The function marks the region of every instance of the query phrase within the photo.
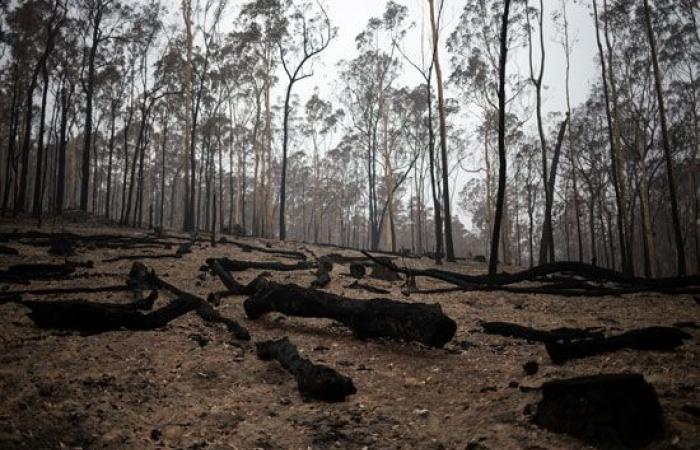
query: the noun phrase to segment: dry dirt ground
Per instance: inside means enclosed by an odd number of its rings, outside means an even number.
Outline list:
[[[667,353],[623,351],[554,366],[540,343],[483,334],[479,321],[508,321],[544,329],[559,327],[605,327],[607,333],[683,321],[700,321],[700,304],[690,296],[644,294],[597,298],[580,298],[476,292],[403,296],[399,284],[369,279],[372,285],[391,290],[390,299],[436,303],[459,324],[455,338],[441,350],[385,340],[356,340],[345,327],[328,320],[294,318],[272,313],[253,322],[245,317],[242,297],[225,298],[219,309],[222,315],[239,320],[252,334],[252,342],[238,342],[222,327],[205,325],[195,313],[188,314],[155,332],[116,331],[87,337],[38,329],[25,315],[28,309],[15,304],[0,305],[0,449],[285,449],[584,449],[590,447],[568,436],[551,433],[532,424],[530,414],[541,395],[537,388],[547,380],[600,373],[641,372],[656,390],[665,415],[667,438],[649,448],[700,449],[700,419],[689,411],[700,404],[700,331],[688,330],[694,338],[675,351]],[[263,362],[256,357],[253,342],[288,336],[303,355],[353,378],[358,392],[344,403],[303,402],[292,377],[275,362]],[[176,286],[201,296],[224,288],[219,279],[211,275],[198,280],[199,268],[209,256],[280,262],[280,258],[256,252],[243,253],[233,245],[197,245],[181,259],[144,260],[148,266]],[[81,251],[76,258],[94,260],[95,269],[82,269],[70,280],[31,283],[31,288],[110,285],[124,282],[132,261],[104,263],[103,259],[136,251],[100,249]],[[20,256],[0,256],[0,267],[25,262],[63,262],[47,253],[46,247],[34,247],[13,241],[5,244],[19,249]],[[334,265],[329,291],[355,298],[370,298],[376,295],[343,288],[352,282],[346,266]],[[136,234],[132,229],[45,225],[41,231]],[[312,271],[273,273],[272,279],[308,286],[315,276]],[[130,302],[130,292],[69,296],[93,301]],[[446,264],[447,269],[477,274],[486,268],[478,263]],[[521,366],[528,361],[537,361],[541,368],[535,376],[526,376]],[[252,280],[259,271],[252,270],[233,274],[241,282]],[[419,278],[419,288],[444,287],[440,282]],[[4,222],[0,233],[30,226]],[[431,261],[409,259],[404,264],[428,267]],[[274,242],[275,246],[302,249],[302,244]],[[163,291],[156,307],[171,298]],[[203,348],[197,341],[202,336],[210,341]],[[320,255],[331,249],[310,247]],[[94,272],[104,276],[81,277]],[[156,249],[141,252],[165,253]]]

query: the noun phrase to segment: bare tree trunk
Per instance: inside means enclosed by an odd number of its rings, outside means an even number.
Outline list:
[[[592,190],[591,191],[589,202],[589,225],[590,239],[591,265],[597,265],[596,237],[595,228],[595,196]]]
[[[617,216],[618,234],[621,257],[622,261],[627,261],[627,255],[626,240],[624,221],[624,206],[622,202],[617,166],[618,156],[616,148],[616,142],[614,136],[612,116],[610,108],[610,100],[608,90],[608,86],[605,57],[600,37],[598,18],[597,0],[593,0],[594,20],[596,32],[596,38],[599,54],[601,66],[601,74],[603,86],[608,134],[611,156],[613,184],[615,189],[616,204],[618,212]],[[624,265],[623,270],[629,275],[630,266]]]
[[[194,146],[192,142],[193,133],[192,116],[192,104],[193,68],[192,57],[193,43],[192,22],[191,17],[192,13],[191,0],[182,0],[182,11],[186,34],[186,63],[184,67],[185,103],[185,131],[184,129],[186,151],[190,151],[189,158],[189,162],[186,166],[186,177],[190,176],[189,187],[186,191],[184,218],[183,229],[186,231],[194,231],[195,199],[195,178],[196,164],[194,150]]]
[[[59,130],[58,155],[58,170],[56,188],[56,213],[60,215],[63,211],[64,199],[64,194],[66,183],[66,159],[67,141],[66,137],[68,124],[68,113],[70,109],[70,103],[74,87],[72,82],[68,88],[64,83],[69,83],[67,75],[60,93],[61,111],[61,117]]]
[[[159,210],[159,226],[162,230],[164,226],[164,214],[165,192],[165,182],[166,160],[166,150],[168,139],[169,114],[170,112],[169,108],[165,109],[162,119],[162,130],[161,163],[161,180]],[[171,202],[174,202],[174,193]],[[173,179],[173,184],[176,182]]]
[[[111,107],[109,147],[108,154],[107,181],[104,215],[107,219],[111,219],[111,194],[112,176],[113,158],[115,134],[116,110],[116,102],[112,99]]]
[[[490,117],[487,112],[487,116],[484,123],[484,158],[486,174],[485,179],[486,187],[485,191],[486,197],[485,201],[487,212],[486,216],[487,222],[487,235],[493,232],[494,217],[493,217],[494,213],[492,203],[492,181],[491,160],[489,147],[490,135],[490,128],[491,122]]]
[[[89,183],[90,167],[90,153],[92,142],[92,124],[93,102],[95,78],[95,58],[102,34],[100,27],[103,14],[104,6],[101,0],[98,0],[94,7],[92,28],[92,42],[89,53],[88,60],[88,75],[86,93],[86,105],[84,135],[84,142],[82,154],[82,166],[80,198],[80,209],[87,212],[88,204]]]
[[[435,15],[434,0],[428,0],[430,8],[430,14],[433,44],[433,59],[436,76],[436,80],[438,97],[438,106],[442,163],[443,203],[445,215],[444,219],[445,237],[445,249],[447,261],[454,262],[455,260],[452,232],[452,221],[450,203],[447,147],[447,137],[442,73],[439,59],[438,30],[438,26]]]
[[[36,219],[41,217],[43,206],[42,202],[43,194],[42,186],[44,165],[44,141],[46,106],[49,82],[49,71],[45,60],[41,68],[43,85],[39,132],[37,138],[37,153],[34,190],[33,209],[33,215]]]
[[[433,198],[434,212],[435,240],[435,261],[437,265],[442,264],[442,225],[441,208],[436,186],[435,173],[435,139],[433,125],[432,102],[431,88],[429,82],[428,91],[428,113],[429,147],[431,189]]]
[[[568,132],[569,156],[571,167],[570,174],[572,181],[572,189],[574,212],[575,216],[578,250],[578,258],[579,262],[583,262],[583,243],[582,236],[579,199],[578,192],[576,163],[577,159],[577,153],[572,130],[573,126],[570,124]],[[572,51],[569,36],[569,29],[566,5],[568,0],[562,0],[561,3],[564,28],[564,49],[566,64],[566,74],[565,78],[567,111],[570,121],[572,120],[571,112],[570,89],[570,58]]]
[[[18,99],[19,95],[17,86],[18,84],[18,75],[15,74],[13,82],[11,106],[10,111],[11,116],[10,133],[8,137],[8,150],[5,171],[5,179],[3,196],[1,213],[3,217],[8,209],[9,195],[13,185],[12,180],[16,178],[15,152],[16,146],[16,139],[18,132],[20,111]],[[10,175],[11,170],[13,175]]]
[[[604,34],[606,46],[608,53],[608,65],[607,65],[610,89],[612,111],[613,115],[613,144],[615,163],[613,168],[616,172],[621,208],[621,213],[622,225],[624,230],[625,246],[624,252],[621,253],[621,258],[623,271],[630,274],[634,274],[632,227],[632,221],[631,216],[632,208],[630,207],[631,201],[628,188],[626,161],[622,154],[621,127],[620,107],[618,101],[617,85],[613,70],[613,50],[609,38],[607,11],[607,0],[603,0],[604,4],[604,10],[606,14],[604,18]]]
[[[507,37],[510,6],[510,0],[504,0],[504,11],[502,17],[500,39],[499,80],[498,103],[499,101],[498,118],[499,174],[495,220],[491,243],[491,250],[489,262],[489,282],[493,283],[497,274],[499,237],[504,204],[506,183],[506,164],[505,131],[506,124],[505,121],[505,90],[508,41]]]
[[[652,27],[650,6],[648,0],[644,0],[644,5],[646,25],[651,55],[661,126],[663,147],[668,179],[675,241],[677,258],[677,271],[679,276],[686,276],[686,266],[684,245],[679,216],[671,146],[668,130],[664,100],[663,96],[661,75],[658,60],[655,37]]]
[[[550,200],[545,206],[545,221],[543,227],[542,235],[540,243],[540,264],[544,263],[542,249],[548,249],[550,263],[555,261],[554,252],[553,240],[552,231],[553,233],[551,222],[554,192],[558,164],[560,159],[561,149],[569,118],[568,114],[563,122],[562,122],[555,147],[553,156],[551,169],[549,174],[549,178],[545,186]]]
[[[530,80],[535,88],[536,94],[536,112],[538,132],[541,144],[542,164],[542,182],[544,187],[545,197],[545,215],[542,230],[542,236],[539,254],[539,263],[543,264],[549,260],[553,260],[554,253],[553,244],[551,216],[551,205],[553,202],[548,186],[549,174],[548,176],[547,145],[542,116],[542,86],[546,54],[545,52],[543,28],[544,18],[544,13],[543,0],[540,0],[540,7],[538,23],[539,28],[540,52],[540,61],[539,72],[536,77],[533,64],[533,56],[532,33],[530,25],[530,12],[526,12],[526,18],[528,26],[528,41],[530,76]]]
[[[646,163],[646,136],[642,129],[638,124],[636,132],[636,141],[639,160],[639,170],[638,174],[639,186],[640,213],[642,221],[642,228],[644,248],[645,275],[648,279],[654,277],[656,272],[655,266],[656,259],[653,236],[653,229],[649,204],[649,191],[648,178]]]
[[[224,214],[223,203],[224,199],[223,190],[224,181],[223,160],[223,147],[221,141],[221,132],[220,127],[217,127],[218,132],[217,137],[219,172],[218,194],[219,228],[222,232],[224,228]],[[217,197],[215,196],[215,202]]]

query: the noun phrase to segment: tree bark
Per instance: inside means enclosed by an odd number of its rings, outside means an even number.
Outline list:
[[[496,211],[493,232],[491,242],[491,249],[489,263],[489,277],[491,281],[495,280],[498,264],[498,251],[505,195],[507,167],[505,141],[505,92],[506,72],[508,45],[508,26],[510,7],[510,0],[505,0],[501,24],[500,45],[499,68],[499,87],[498,98],[499,106],[498,115],[499,125],[498,134],[499,156],[499,181],[497,195]]]
[[[684,276],[686,272],[685,252],[679,216],[675,178],[673,168],[672,150],[668,130],[664,99],[663,97],[661,73],[659,66],[655,38],[651,18],[651,12],[648,0],[644,0],[644,6],[646,27],[647,35],[649,42],[657,99],[661,124],[663,151],[664,149],[664,159],[666,164],[670,198],[677,259],[677,271],[679,276]]]
[[[49,73],[46,61],[45,59],[42,66],[42,81],[43,85],[42,96],[39,131],[37,138],[37,153],[35,177],[33,207],[33,217],[40,218],[42,213],[43,207],[42,201],[43,195],[42,183],[43,179],[43,172],[45,168],[44,153],[44,137],[46,117],[46,106],[49,83]]]
[[[447,129],[445,113],[443,85],[442,73],[439,58],[438,26],[435,15],[434,6],[434,0],[428,0],[430,9],[430,14],[433,45],[433,59],[436,76],[436,80],[438,97],[438,104],[442,166],[443,197],[444,217],[445,253],[446,260],[453,263],[455,259],[452,232],[452,221],[450,203],[447,146]]]
[[[86,107],[84,133],[84,141],[82,153],[80,204],[80,209],[87,212],[88,206],[89,180],[90,170],[90,154],[92,142],[92,119],[93,101],[95,78],[95,60],[102,33],[100,27],[104,9],[104,5],[101,0],[98,0],[92,12],[94,14],[92,26],[92,41],[88,58],[88,75],[86,93]]]

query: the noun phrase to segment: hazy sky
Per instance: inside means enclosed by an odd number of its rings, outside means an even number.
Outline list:
[[[365,27],[370,17],[381,17],[388,1],[382,0],[327,0],[327,10],[333,25],[339,28],[337,37],[325,52],[317,57],[313,78],[305,80],[295,86],[295,92],[304,97],[313,91],[314,86],[319,86],[321,92],[328,96],[339,91],[336,63],[343,59],[350,59],[356,56],[355,38]],[[596,50],[593,22],[588,8],[567,0],[567,13],[569,20],[571,38],[576,40],[571,62],[571,94],[573,106],[586,98],[590,84],[598,75],[593,61]],[[545,29],[547,61],[545,67],[544,83],[548,88],[545,92],[545,110],[561,110],[565,109],[564,85],[565,63],[563,50],[557,41],[559,37],[551,17],[554,10],[560,8],[560,0],[544,0],[546,18]],[[395,0],[409,8],[409,22],[415,22],[416,27],[409,32],[404,41],[404,49],[413,57],[420,54],[421,26],[427,19],[427,0]],[[451,73],[450,55],[443,43],[457,24],[465,2],[461,0],[446,0],[442,26],[440,54],[445,78]],[[527,49],[519,49],[509,59],[508,71],[528,71]],[[404,84],[414,85],[420,83],[421,79],[413,68],[406,64],[400,81]],[[448,94],[456,97],[459,93],[451,90]]]

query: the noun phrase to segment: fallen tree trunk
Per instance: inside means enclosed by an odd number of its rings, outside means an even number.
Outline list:
[[[224,294],[229,295],[253,295],[258,289],[262,280],[265,280],[269,273],[265,272],[261,273],[247,285],[243,285],[236,281],[221,265],[217,259],[213,258],[209,258],[207,261],[208,266],[221,280],[224,285],[228,290],[224,293],[219,293],[220,295]]]
[[[164,241],[152,236],[133,236],[111,235],[80,235],[72,233],[49,233],[38,231],[26,231],[28,232],[4,233],[0,233],[0,242],[19,241],[27,245],[31,245],[41,247],[53,247],[55,243],[60,243],[58,250],[59,256],[64,256],[64,251],[73,251],[76,247],[99,248],[119,248],[123,249],[132,248],[141,248],[149,246],[166,247],[170,247],[179,244],[169,241]],[[179,237],[172,237],[175,239],[186,239]]]
[[[394,257],[406,258],[415,259],[420,259],[421,256],[404,252],[405,253],[376,250],[372,250],[372,253]],[[333,248],[344,250],[354,251],[358,252],[365,253],[363,250],[356,248],[326,243],[316,243],[312,245],[316,245],[320,247]],[[307,242],[303,242],[306,244],[311,244]]]
[[[132,304],[115,304],[97,303],[78,300],[48,301],[15,300],[15,302],[27,307],[32,311],[27,315],[36,325],[42,328],[78,331],[86,335],[96,334],[124,329],[136,331],[151,330],[163,327],[173,320],[197,308],[198,304],[191,299],[178,298],[162,308],[147,314],[140,313]]]
[[[113,286],[91,287],[79,287],[57,288],[34,289],[6,291],[0,291],[0,298],[3,297],[29,295],[55,295],[76,294],[83,293],[87,294],[92,293],[115,292],[124,291],[130,291],[133,289],[126,285],[111,285]]]
[[[0,272],[0,282],[25,284],[32,280],[51,280],[62,279],[75,272],[75,266],[70,264],[60,264],[62,265],[39,263],[37,264],[22,264],[9,266],[7,270]]]
[[[267,281],[267,286],[260,289],[243,303],[248,318],[256,319],[269,312],[279,312],[290,316],[324,318],[333,319],[349,327],[358,338],[386,337],[408,341],[416,341],[432,347],[441,347],[452,339],[456,330],[456,323],[442,312],[441,308],[438,304],[408,303],[384,299],[356,300],[313,289],[308,289],[292,284],[283,285]]]
[[[421,276],[435,278],[468,290],[498,290],[521,293],[538,293],[556,295],[589,296],[615,295],[639,292],[684,293],[696,293],[700,284],[700,276],[675,277],[648,279],[627,276],[619,272],[579,262],[563,261],[545,264],[513,274],[504,273],[498,274],[491,281],[487,275],[471,275],[436,269],[411,269],[398,267],[393,262],[374,257],[366,252],[362,252],[371,260],[396,272],[412,276]],[[548,286],[526,287],[508,287],[508,285],[526,281],[548,282],[543,278],[556,273],[565,273],[588,280],[602,282],[613,282],[623,286],[619,288],[610,288],[602,287],[593,289],[589,286],[581,286],[581,280],[572,277],[570,286],[563,286],[560,276],[557,280],[558,286],[553,289]]]
[[[534,422],[538,425],[556,433],[564,433],[575,437],[597,447],[606,448],[640,448],[664,436],[662,410],[653,387],[647,383],[642,374],[606,374],[545,382],[542,386],[542,399],[538,404]]]
[[[218,261],[222,268],[227,271],[242,271],[250,269],[255,269],[271,271],[289,271],[306,270],[316,268],[316,264],[312,263],[313,262],[302,261],[292,265],[285,264],[277,262],[264,262],[242,261],[232,260],[228,258],[220,258]]]
[[[164,280],[158,277],[152,272],[149,275],[149,281],[155,286],[165,289],[169,291],[179,298],[183,298],[196,303],[196,309],[197,313],[204,321],[212,323],[221,323],[225,325],[228,331],[232,333],[240,340],[250,340],[250,335],[248,331],[234,320],[222,316],[208,303],[203,299],[180,289]]]
[[[180,254],[143,254],[139,255],[127,255],[117,256],[109,258],[104,259],[101,261],[107,263],[112,262],[116,262],[126,260],[137,260],[135,261],[150,259],[168,259],[173,258],[178,259],[183,256]]]
[[[256,342],[257,356],[264,361],[275,359],[289,372],[295,377],[300,392],[305,399],[313,399],[331,402],[342,402],[348,396],[357,393],[356,389],[351,378],[340,374],[333,369],[324,365],[315,364],[299,355],[296,347],[286,337],[276,341]]]
[[[261,247],[250,244],[226,239],[225,242],[226,243],[234,245],[240,248],[245,252],[257,251],[262,253],[271,254],[283,257],[302,260],[303,261],[307,259],[307,257],[304,253],[296,251],[274,248],[269,248]]]
[[[549,341],[545,343],[548,354],[554,364],[562,364],[567,361],[602,354],[614,352],[623,349],[628,349],[646,351],[671,351],[683,344],[683,340],[692,339],[690,335],[677,328],[669,327],[649,327],[634,330],[615,336],[565,342]]]
[[[516,324],[504,322],[483,322],[481,325],[485,333],[517,338],[527,339],[531,341],[544,342],[568,341],[580,339],[603,338],[604,335],[602,331],[586,329],[568,328],[564,327],[554,329],[550,331],[540,330]]]

